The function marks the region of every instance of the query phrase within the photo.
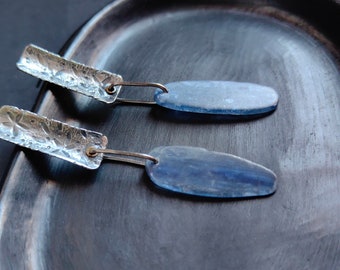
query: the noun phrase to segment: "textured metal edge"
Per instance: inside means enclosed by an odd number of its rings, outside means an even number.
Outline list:
[[[56,54],[50,52],[37,46],[31,44],[26,46],[17,64],[18,69],[38,78],[61,86],[74,91],[94,98],[107,103],[113,103],[116,99],[122,87],[116,85],[114,94],[109,94],[104,90],[108,85],[121,83],[123,80],[121,76],[110,72],[93,68],[71,60],[68,60]]]
[[[87,148],[91,146],[105,150],[107,143],[107,138],[103,134],[76,127],[54,120],[49,119],[28,111],[22,110],[12,106],[2,106],[0,109],[0,138],[5,140],[30,149],[38,151],[60,158],[89,169],[97,169],[100,165],[103,158],[102,154],[92,157],[88,157],[86,153]]]

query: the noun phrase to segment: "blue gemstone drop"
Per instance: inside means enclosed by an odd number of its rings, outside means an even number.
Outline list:
[[[276,109],[278,101],[278,95],[275,90],[269,87],[251,83],[224,81],[181,81],[165,84],[169,92],[165,93],[161,90],[156,90],[154,99],[157,104],[163,107],[180,111],[211,114],[236,115],[250,115],[267,113]]]
[[[153,149],[149,154],[160,160],[157,164],[148,160],[145,165],[147,173],[154,184],[162,188],[175,192],[199,196],[221,198],[238,198],[258,196],[263,196],[271,194],[276,191],[276,175],[268,169],[262,166],[249,161],[229,154],[214,152],[201,148],[181,146],[166,146]]]

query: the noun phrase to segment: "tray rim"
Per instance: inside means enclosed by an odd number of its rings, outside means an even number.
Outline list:
[[[132,0],[120,0],[110,4],[105,8],[94,16],[81,30],[68,48],[65,52],[65,57],[71,57],[76,52],[77,48],[82,41],[85,36],[86,38],[86,33],[92,29],[95,26],[97,22],[101,20],[103,16],[110,13],[111,9],[116,7],[118,5],[123,2],[129,2]],[[10,177],[13,169],[15,168],[19,159],[24,158],[24,153],[16,148],[16,152],[15,159],[11,162],[10,169],[5,174],[4,178],[5,178],[4,182],[3,187],[4,188]],[[42,96],[40,100],[40,103],[36,105],[36,110],[41,111],[39,110],[44,110],[44,104],[48,103],[49,95],[52,94],[48,92],[46,93],[42,93]],[[322,34],[320,33],[322,38],[324,38]],[[0,194],[2,195],[1,189]],[[301,27],[298,23],[297,25]],[[338,57],[335,59],[339,59]]]

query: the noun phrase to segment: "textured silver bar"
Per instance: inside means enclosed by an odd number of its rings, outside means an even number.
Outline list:
[[[0,138],[19,145],[25,147],[58,157],[89,169],[95,169],[99,167],[103,158],[103,154],[99,154],[94,157],[88,157],[86,153],[86,149],[92,146],[101,149],[106,149],[107,137],[102,134],[84,129],[71,126],[64,123],[46,118],[33,113],[10,106],[4,106],[0,108]]]
[[[100,70],[69,60],[65,59],[58,55],[47,51],[34,45],[28,45],[24,50],[21,57],[17,63],[17,67],[21,70],[40,79],[59,85],[85,95],[90,96],[106,103],[113,103],[116,99],[119,93],[121,86],[114,87],[116,91],[111,95],[104,90],[109,85],[123,82],[122,78],[120,75]]]

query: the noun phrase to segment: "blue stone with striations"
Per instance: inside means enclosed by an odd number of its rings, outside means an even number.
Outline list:
[[[181,81],[169,83],[165,85],[169,92],[165,93],[161,90],[156,90],[154,99],[157,104],[163,107],[175,110],[189,112],[211,114],[236,115],[254,115],[267,113],[276,109],[278,101],[278,95],[275,90],[269,87],[251,83],[224,81]]]
[[[154,149],[149,153],[160,161],[157,164],[148,160],[145,165],[147,173],[154,184],[162,188],[172,191],[186,194],[206,197],[225,198],[238,198],[269,195],[275,192],[276,188],[276,175],[270,170],[260,165],[233,155],[222,153],[209,151],[203,148],[190,147],[184,146],[167,146]]]

